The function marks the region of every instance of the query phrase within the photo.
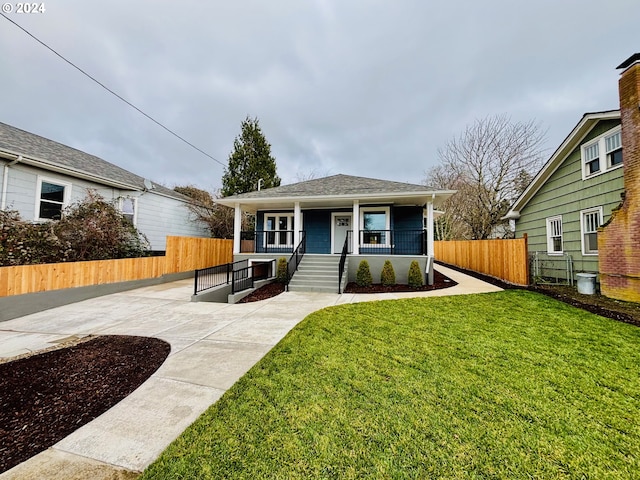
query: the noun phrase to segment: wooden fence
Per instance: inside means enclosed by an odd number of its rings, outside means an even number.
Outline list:
[[[444,263],[480,273],[518,285],[529,285],[529,268],[527,246],[527,236],[522,238],[506,240],[501,239],[491,240],[451,241],[434,241],[435,259]]]
[[[232,240],[168,236],[165,256],[79,262],[73,262],[5,267],[0,267],[0,297],[53,290],[137,280],[157,278],[167,274],[185,272],[231,262],[233,261]]]

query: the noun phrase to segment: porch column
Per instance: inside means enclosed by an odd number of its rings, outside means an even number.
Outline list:
[[[434,256],[434,213],[433,202],[428,202],[427,205],[427,255]]]
[[[292,230],[293,228],[293,248],[295,249],[298,245],[300,241],[300,232],[302,224],[301,221],[301,211],[299,202],[294,202],[294,216]]]
[[[233,246],[233,254],[239,254],[241,249],[241,236],[242,218],[242,214],[240,204],[236,202],[235,207],[234,223]]]
[[[433,265],[435,260],[434,253],[434,215],[433,200],[435,200],[435,195],[432,196],[432,201],[427,203],[427,264],[428,268],[427,275],[427,285],[433,285],[434,281],[434,270]]]
[[[359,200],[354,200],[353,205],[353,217],[352,226],[353,230],[352,235],[352,253],[357,255],[359,252],[360,243],[359,242],[360,239],[359,234],[359,227],[360,223],[359,218]]]

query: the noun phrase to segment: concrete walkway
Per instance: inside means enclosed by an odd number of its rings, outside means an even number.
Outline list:
[[[0,357],[10,357],[46,348],[71,336],[115,334],[157,337],[171,343],[171,353],[164,363],[142,386],[109,410],[44,452],[0,475],[0,479],[115,479],[134,478],[160,455],[163,450],[309,313],[331,305],[386,299],[493,292],[501,289],[438,264],[437,270],[457,282],[458,286],[426,292],[365,295],[288,292],[260,302],[242,304],[190,303],[193,279],[184,280],[91,299],[0,323]]]

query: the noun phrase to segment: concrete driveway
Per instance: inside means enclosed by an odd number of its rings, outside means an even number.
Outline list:
[[[192,279],[128,291],[83,301],[0,323],[0,357],[9,357],[46,348],[71,336],[116,334],[151,336],[170,342],[171,353],[164,363],[142,386],[109,410],[44,452],[0,475],[0,479],[102,479],[133,478],[155,460],[166,447],[308,314],[328,306],[355,302],[399,298],[493,292],[499,288],[442,266],[436,268],[459,284],[450,288],[426,292],[366,295],[288,292],[264,301],[237,305],[189,302],[193,286]]]

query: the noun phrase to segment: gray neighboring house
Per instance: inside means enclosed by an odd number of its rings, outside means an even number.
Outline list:
[[[529,254],[535,259],[532,268],[532,274],[549,280],[570,281],[566,272],[573,272],[573,277],[580,272],[598,273],[599,269],[597,232],[599,227],[607,223],[611,217],[612,211],[620,205],[624,188],[620,109],[585,114],[514,204],[506,217],[515,220],[515,232],[517,238],[527,233]]]
[[[417,260],[429,281],[433,277],[433,243],[434,235],[433,220],[437,207],[456,191],[437,190],[427,186],[346,175],[335,175],[327,177],[221,198],[217,202],[235,209],[234,234],[234,260],[247,259],[250,263],[267,261],[273,265],[278,258],[288,258],[302,243],[306,253],[290,285],[290,290],[339,291],[347,280],[353,281],[360,261],[366,259],[370,264],[374,282],[379,282],[382,265],[386,259],[391,259],[398,283],[406,283],[410,261]],[[255,214],[255,231],[241,232],[241,221],[244,213]],[[346,264],[342,284],[338,282],[341,257]]]
[[[208,230],[192,220],[189,210],[187,197],[126,170],[95,156],[0,122],[0,209],[16,209],[23,219],[35,222],[58,218],[65,207],[84,198],[89,190],[94,190],[108,201],[114,201],[123,214],[150,240],[152,251],[165,251],[167,235],[202,237],[209,237]]]

